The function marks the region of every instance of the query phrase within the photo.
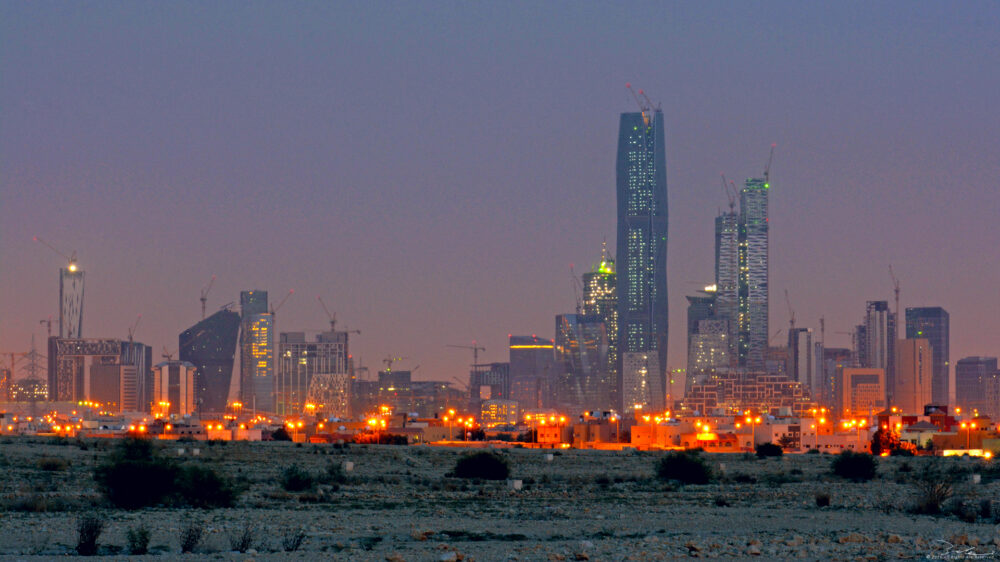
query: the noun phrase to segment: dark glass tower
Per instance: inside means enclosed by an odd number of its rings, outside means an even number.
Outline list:
[[[240,315],[224,308],[181,333],[179,337],[179,350],[180,360],[192,363],[197,369],[195,379],[195,400],[199,412],[225,412],[229,393],[240,326]]]
[[[950,384],[949,313],[940,307],[906,308],[905,317],[906,339],[924,338],[929,341],[932,352],[932,400],[934,404],[942,405],[954,403],[953,385]]]
[[[668,323],[668,308],[666,270],[668,217],[664,127],[662,110],[656,110],[621,114],[616,168],[618,221],[617,244],[619,351],[621,358],[619,373],[619,395],[623,412],[631,412],[638,405],[648,410],[662,408],[665,400]]]

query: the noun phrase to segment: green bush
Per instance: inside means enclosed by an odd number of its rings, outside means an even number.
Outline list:
[[[656,467],[657,476],[663,480],[675,480],[685,484],[708,484],[713,477],[711,469],[697,452],[687,451],[682,452],[674,451],[661,458]]]
[[[181,466],[176,475],[173,492],[179,502],[193,507],[206,508],[232,507],[237,495],[236,489],[230,480],[221,476],[212,469],[197,465]]]
[[[510,468],[507,460],[492,452],[483,451],[465,455],[458,460],[451,475],[460,478],[475,478],[487,480],[503,480],[509,478]]]
[[[62,471],[68,469],[68,464],[66,460],[56,457],[43,457],[38,459],[37,465],[41,470],[48,471]]]
[[[279,477],[279,482],[283,489],[290,492],[299,492],[311,489],[315,486],[315,477],[295,464],[285,469]]]
[[[756,454],[758,458],[773,457],[779,457],[783,455],[783,450],[781,446],[771,443],[761,443],[756,446]]]
[[[347,481],[347,476],[341,463],[337,462],[333,462],[327,465],[325,480],[327,484],[341,484]]]
[[[875,477],[877,468],[877,460],[871,455],[863,453],[856,453],[849,451],[844,451],[835,457],[831,464],[832,471],[837,476],[857,482],[872,480]]]
[[[126,534],[127,546],[129,553],[135,555],[142,555],[148,553],[148,546],[151,534],[148,528],[140,525],[136,527],[132,527],[128,529]]]

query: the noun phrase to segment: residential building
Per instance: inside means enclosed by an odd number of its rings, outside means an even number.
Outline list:
[[[887,393],[886,399],[887,403],[894,403],[893,392],[895,388],[895,345],[897,340],[896,333],[896,314],[890,311],[887,301],[868,301],[866,306],[864,351],[861,363],[861,367],[876,369],[882,369],[885,374],[885,389]]]
[[[841,368],[837,375],[835,387],[835,417],[841,419],[856,417],[869,417],[886,409],[885,372],[880,368]]]
[[[600,318],[604,322],[608,340],[607,363],[606,370],[610,388],[607,392],[611,404],[616,404],[620,401],[617,395],[619,376],[619,334],[617,284],[617,277],[614,258],[607,252],[606,243],[602,248],[601,261],[588,272],[583,275],[583,314]]]
[[[765,178],[748,178],[740,191],[740,210],[738,230],[738,286],[735,345],[739,366],[752,370],[764,370],[769,338],[768,317],[769,287],[769,239],[768,206],[769,181]]]
[[[49,338],[49,359],[48,384],[50,401],[97,401],[107,410],[114,412],[149,412],[152,396],[152,347],[136,342],[108,339],[77,339],[59,338],[54,336]]]

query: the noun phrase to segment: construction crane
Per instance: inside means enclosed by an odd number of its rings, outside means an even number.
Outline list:
[[[386,365],[385,372],[388,373],[392,371],[392,365],[395,363],[409,358],[407,357],[394,357],[390,355],[383,359],[382,362]]]
[[[137,318],[133,324],[128,328],[128,340],[131,345],[135,334],[141,321],[142,316],[140,313]]]
[[[68,256],[44,240],[36,236],[32,240],[39,242],[60,256],[67,260],[68,264],[67,269],[71,272],[76,272],[78,269],[77,258],[77,254],[75,250]]]
[[[41,325],[45,325],[47,329],[47,337],[51,337],[52,327],[52,318],[50,315],[48,318],[40,320],[39,323]]]
[[[895,312],[897,316],[897,322],[899,321],[900,305],[900,283],[894,272],[892,265],[890,263],[889,268],[889,272],[891,279],[893,283],[895,302]]]
[[[795,327],[795,313],[790,300],[788,289],[784,289],[784,294],[786,302],[789,312],[789,322],[790,326],[789,333],[790,334],[794,333]]]
[[[294,289],[290,289],[283,299],[281,300],[277,306],[272,306],[269,313],[273,316],[275,316],[277,312],[286,302],[291,295],[294,294]]]
[[[473,366],[479,364],[478,359],[478,355],[479,351],[485,351],[485,348],[477,345],[477,343],[474,339],[471,346],[465,345],[446,344],[446,347],[460,348],[464,349],[468,349],[472,350],[473,354]]]
[[[772,143],[768,160],[764,170],[764,177],[765,187],[769,182],[770,170],[773,159],[774,150],[776,146],[776,143]]]
[[[173,359],[174,353],[171,353],[165,346],[162,347],[162,352],[161,356],[168,361],[172,361]]]
[[[733,213],[735,209],[736,199],[737,192],[734,183],[730,189],[730,182],[726,179],[725,173],[721,173],[721,177],[723,186],[724,193],[726,194],[728,201],[730,213]]]
[[[321,296],[318,296],[317,298],[321,305],[329,320],[330,324],[330,332],[335,332],[336,318],[336,313],[331,313]]]
[[[821,316],[819,319],[821,343],[825,348],[825,317]]]
[[[576,314],[582,314],[582,303],[581,299],[582,285],[578,277],[575,273],[574,264],[570,263],[570,271],[574,293]]]
[[[466,382],[461,381],[458,377],[452,377],[452,381],[453,380],[457,383],[467,392],[468,390],[468,383]]]
[[[216,275],[212,275],[210,280],[201,290],[200,294],[200,298],[202,317],[203,321],[206,317],[206,311],[207,299],[208,295],[212,288],[216,279]]]
[[[784,330],[779,328],[769,339],[768,342],[769,347],[772,341]]]
[[[643,102],[632,87],[631,83],[626,83],[626,87],[632,95],[638,105],[643,118],[644,125],[649,126],[650,118],[651,105]],[[645,95],[640,89],[640,93],[645,97]]]

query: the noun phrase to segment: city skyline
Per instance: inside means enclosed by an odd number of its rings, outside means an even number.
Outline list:
[[[664,107],[671,216],[668,273],[671,329],[668,368],[686,364],[685,297],[712,281],[712,219],[726,204],[717,176],[760,177],[771,142],[776,143],[770,206],[770,326],[788,325],[780,292],[788,289],[799,327],[817,329],[820,315],[827,319],[827,347],[849,347],[847,337],[866,301],[891,300],[890,262],[901,280],[901,308],[941,306],[951,315],[951,360],[999,353],[1000,307],[988,280],[1000,276],[1000,266],[987,259],[995,245],[997,115],[989,109],[999,78],[974,70],[996,57],[998,14],[980,8],[931,6],[813,9],[777,3],[782,9],[713,11],[681,6],[651,10],[668,32],[652,40],[654,23],[632,19],[627,9],[582,5],[565,24],[555,7],[515,5],[508,15],[487,7],[436,14],[403,5],[389,15],[374,7],[311,7],[281,15],[271,32],[264,23],[276,13],[258,6],[236,14],[210,5],[196,15],[183,8],[146,4],[65,11],[58,7],[6,4],[0,9],[3,43],[0,132],[0,276],[0,349],[44,349],[45,318],[58,319],[58,269],[67,263],[31,238],[38,235],[67,254],[75,251],[86,275],[84,338],[125,338],[138,313],[144,316],[134,338],[159,351],[176,349],[177,335],[200,320],[199,291],[214,274],[219,278],[209,297],[209,314],[253,287],[279,295],[296,290],[273,327],[274,334],[326,327],[315,298],[322,295],[343,325],[363,332],[351,338],[352,351],[374,372],[385,355],[411,357],[421,379],[467,374],[468,353],[444,347],[476,340],[487,348],[479,362],[507,361],[507,333],[537,334],[552,339],[552,317],[574,311],[568,264],[585,271],[595,260],[595,247],[614,236],[614,159],[617,115],[637,110],[623,84],[633,81]],[[638,38],[628,47],[588,46],[592,34]],[[393,139],[367,125],[392,116]],[[360,48],[377,64],[360,65],[349,53]],[[531,47],[512,37],[515,24],[522,27]],[[896,42],[888,46],[877,31],[892,28]],[[514,77],[528,85],[515,89],[502,84]],[[409,20],[428,24],[419,34]]]

